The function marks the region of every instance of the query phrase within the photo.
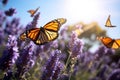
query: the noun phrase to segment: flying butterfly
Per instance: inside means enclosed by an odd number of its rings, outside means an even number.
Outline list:
[[[26,11],[31,14],[31,17],[33,17],[36,12],[37,12],[40,7],[37,7],[39,8],[36,8],[36,10],[34,10],[33,9]]]
[[[66,22],[66,19],[64,18],[57,18],[59,19],[55,19],[49,22],[45,25],[43,27],[37,28],[33,28],[29,30],[27,30],[23,33],[20,35],[20,39],[24,41],[27,37],[28,38],[34,42],[35,44],[40,45],[47,43],[54,40],[58,37],[59,33],[58,35],[59,28]]]
[[[110,15],[109,15],[106,22],[105,26],[108,27],[117,27],[111,24]]]
[[[118,49],[120,46],[120,39],[113,39],[109,37],[97,37],[98,41],[99,40],[108,48]]]

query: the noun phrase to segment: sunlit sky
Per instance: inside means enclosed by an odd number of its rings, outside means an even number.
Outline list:
[[[39,22],[38,26],[42,26],[48,22],[54,19],[62,17],[67,19],[67,21],[66,25],[74,24],[78,22],[80,22],[89,23],[94,21],[98,22],[99,25],[103,28],[107,30],[109,36],[113,38],[120,38],[120,0],[9,0],[8,4],[5,6],[0,5],[3,8],[0,8],[1,9],[6,10],[10,8],[11,7],[16,8],[17,14],[16,14],[12,17],[18,16],[16,17],[20,17],[21,24],[25,25],[29,22],[32,21],[32,18],[31,18],[29,13],[26,12],[30,9],[37,9],[35,8],[40,7],[39,12],[41,13],[40,16]],[[104,27],[105,22],[109,14],[111,15],[111,20],[112,24],[117,26],[117,27],[110,29]]]

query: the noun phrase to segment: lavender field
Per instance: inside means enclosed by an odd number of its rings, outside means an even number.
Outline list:
[[[10,8],[7,10],[0,9],[0,80],[120,80],[120,49],[116,49],[108,48],[101,43],[101,41],[97,40],[96,37],[99,36],[107,36],[107,31],[101,28],[97,22],[92,22],[88,24],[81,22],[68,25],[65,24],[69,21],[66,17],[66,23],[62,25],[59,31],[58,30],[59,35],[58,38],[53,41],[47,43],[43,45],[37,45],[30,39],[29,38],[24,41],[23,42],[20,38],[20,34],[24,32],[29,29],[35,28],[38,24],[39,22],[38,20],[42,17],[40,13],[41,12],[37,12],[28,23],[26,23],[25,27],[21,22],[21,17],[13,17],[13,15],[19,14],[15,8]],[[0,0],[0,4],[6,6],[8,2],[7,1],[9,0]]]

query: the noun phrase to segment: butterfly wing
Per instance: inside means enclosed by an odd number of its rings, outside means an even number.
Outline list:
[[[29,30],[25,30],[27,31],[25,32],[20,35],[20,39],[24,41],[25,41],[26,38],[28,38],[34,42],[34,43],[39,45],[42,44],[49,42],[48,41],[47,35],[43,32],[45,31],[41,31],[42,28],[33,28]]]
[[[111,38],[107,37],[97,37],[97,39],[101,41],[106,47],[111,48],[111,47],[113,43]]]
[[[110,15],[109,15],[106,22],[105,26],[107,27],[111,26]]]
[[[54,40],[58,37],[58,33],[46,30],[45,30],[42,28],[33,28],[29,30],[28,30],[26,34],[24,32],[24,37],[22,34],[21,39],[24,40],[26,39],[26,37],[32,40],[35,44],[40,45],[41,45]],[[22,38],[22,36],[23,36],[23,37]]]
[[[39,7],[35,10],[28,10],[28,11],[31,15],[32,18],[37,11],[38,11]]]
[[[32,16],[35,14],[35,10],[28,10],[28,11],[31,15]]]
[[[117,27],[115,26],[114,26],[111,24],[110,15],[109,15],[105,25],[107,27]]]
[[[58,33],[46,30],[42,29],[44,28],[40,28],[36,29],[38,28],[34,28],[30,30],[27,32],[27,38],[31,39],[35,44],[40,45],[41,45],[54,40],[58,37]]]
[[[58,32],[59,28],[66,22],[66,19],[62,18],[57,18],[59,19],[52,20],[52,21],[48,23],[44,26],[42,27],[45,29],[45,33],[47,36],[49,41],[55,40],[58,36],[59,35]]]
[[[32,40],[35,44],[40,45],[41,45],[54,40],[58,37],[58,31],[61,25],[65,23],[66,21],[66,19],[60,18],[58,19],[56,19],[48,23],[44,26],[40,28],[33,28],[29,30],[25,31],[27,32],[23,34],[25,35],[22,34],[21,39],[23,39],[23,41],[26,37]]]
[[[49,42],[55,40],[58,36],[59,35],[55,32],[46,31],[42,32],[44,31],[40,31],[39,35],[35,41],[34,39],[34,43],[38,45],[41,45]]]
[[[115,39],[117,40],[113,39],[112,39],[108,37],[99,37],[99,41],[100,39],[101,41],[106,47],[116,49],[120,47],[120,39]]]
[[[45,34],[47,35],[48,41],[52,41],[56,39],[58,36],[59,35],[58,32],[51,31],[47,30],[45,30]]]
[[[26,32],[27,36],[27,38],[29,38],[33,41],[37,40],[40,30],[40,28],[33,28],[31,29]]]
[[[53,20],[42,27],[46,30],[53,31],[54,32],[58,32],[59,28],[66,22],[66,19],[62,18],[58,18],[58,19]]]
[[[112,46],[112,48],[116,49],[120,47],[120,39],[116,39]]]
[[[104,45],[109,48],[111,48],[113,44],[113,40],[111,38],[107,37],[103,37],[101,40]]]
[[[24,40],[28,37],[26,37],[26,33],[22,33],[19,38],[21,39],[19,40],[26,41]]]
[[[58,18],[58,19],[53,20],[47,23],[47,24],[40,28],[41,30],[40,29],[40,34],[35,42],[37,44],[42,44],[55,40],[58,36],[59,35],[58,32],[59,29],[62,25],[63,24],[66,22],[66,19],[62,18]]]
[[[31,29],[26,32],[27,36],[27,38],[31,39],[34,43],[39,45],[42,44],[46,43],[48,39],[47,38],[46,34],[42,31],[41,32],[41,28],[33,28]]]

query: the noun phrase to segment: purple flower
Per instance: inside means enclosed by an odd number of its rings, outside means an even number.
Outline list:
[[[108,66],[106,65],[104,65],[99,71],[96,76],[99,78],[103,79],[101,80],[106,80],[105,75],[106,70],[107,72]]]
[[[55,80],[59,78],[59,76],[61,69],[61,65],[63,64],[60,63],[58,55],[61,53],[59,50],[55,50],[53,54],[49,60],[48,61],[46,65],[42,75],[41,80]]]
[[[0,27],[0,43],[1,45],[4,40],[4,33],[3,28]]]
[[[118,63],[112,62],[110,65],[112,69],[114,69],[118,68],[119,65],[116,64]]]
[[[63,74],[63,76],[62,74],[59,80],[69,80],[69,76],[67,74]]]
[[[12,15],[17,12],[16,11],[14,8],[9,8],[11,9],[7,10],[4,12],[6,16],[14,16]]]
[[[3,5],[6,5],[8,2],[8,0],[2,0]]]
[[[18,79],[31,69],[34,65],[35,64],[34,60],[35,62],[34,58],[35,59],[34,53],[34,49],[33,44],[29,44],[31,45],[28,45],[25,49],[21,50],[20,55],[17,61],[16,62],[17,71],[15,75],[17,77],[15,78],[19,78]]]
[[[81,54],[80,59],[79,59],[82,64],[81,66],[83,66],[83,68],[88,68],[92,69],[91,65],[89,64],[92,64],[92,63],[94,59],[94,57],[91,52],[87,51],[89,52],[83,52],[85,53]],[[96,66],[96,64],[93,64],[94,65]],[[95,66],[94,68],[96,68]]]
[[[11,70],[17,59],[19,55],[18,52],[18,50],[16,38],[17,37],[9,35],[8,42],[6,48],[3,53],[2,57],[0,59],[0,69],[8,71],[9,70]]]
[[[113,70],[111,74],[109,76],[107,80],[120,80],[120,69],[116,69],[114,70]]]
[[[44,45],[36,46],[35,53],[35,55],[41,59],[41,60],[45,60],[48,59],[51,51],[51,47],[49,46],[51,46],[51,42],[45,44]]]
[[[116,52],[112,49],[107,48],[104,46],[100,46],[98,50],[95,51],[97,52],[93,53],[96,55],[96,59],[100,59],[102,57],[106,55],[112,55]]]
[[[69,45],[69,48],[72,53],[71,56],[72,58],[76,58],[75,57],[79,58],[81,53],[82,53],[84,43],[78,38],[77,39],[77,34],[74,32],[73,31]]]
[[[75,27],[75,32],[76,32],[78,36],[84,32],[83,28],[81,27],[84,27],[80,24],[76,24]]]
[[[52,41],[50,46],[56,49],[58,49],[58,40],[54,40],[53,43]]]
[[[5,14],[4,16],[2,11],[0,11],[0,27],[2,27],[4,22],[6,19]]]
[[[13,74],[13,72],[12,71],[8,71],[7,74],[6,73],[3,79],[4,80],[12,80]]]
[[[79,39],[77,37],[77,36],[76,32],[73,31],[71,35],[71,38],[69,43],[69,47],[72,48],[74,45],[75,40]]]
[[[56,80],[60,78],[60,73],[63,68],[63,64],[62,63],[58,61],[56,64],[56,68],[54,73],[52,77],[54,77],[51,79]]]
[[[7,21],[5,27],[4,32],[5,30],[5,33],[13,35],[17,35],[18,34],[20,30],[19,23],[19,18],[13,18],[11,22]]]
[[[82,29],[83,26],[80,24],[78,24],[74,26],[78,29]]]
[[[26,30],[30,30],[30,29],[38,27],[37,26],[37,22],[39,18],[40,13],[39,13],[35,15],[32,21],[33,22],[28,23],[26,27]]]
[[[11,25],[13,25],[17,27],[18,27],[19,23],[20,23],[20,19],[18,18],[13,18],[11,22]]]
[[[32,27],[33,28],[37,27],[37,22],[39,18],[40,13],[37,13],[34,17],[32,23],[31,21]]]
[[[28,23],[26,26],[26,30],[29,30],[33,28],[32,23]]]
[[[26,27],[26,30],[30,30],[30,29],[38,27],[37,26],[37,22],[39,18],[40,13],[39,13],[35,15],[32,21],[33,22],[28,23]]]
[[[67,34],[66,33],[68,29],[68,27],[66,26],[62,28],[60,32],[60,36],[62,36],[62,38],[66,38]]]

